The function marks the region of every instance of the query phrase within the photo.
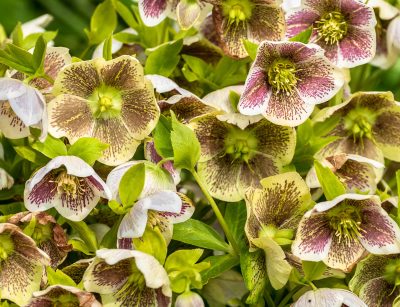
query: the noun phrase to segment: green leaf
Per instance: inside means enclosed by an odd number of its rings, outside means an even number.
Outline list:
[[[23,158],[40,166],[46,164],[50,159],[46,157],[46,156],[28,146],[18,146],[14,147],[14,149],[17,153],[17,154]]]
[[[190,219],[184,222],[174,225],[173,236],[174,240],[182,242],[196,246],[213,250],[216,250],[228,252],[230,251],[230,247],[220,236],[213,228],[206,224],[200,221],[192,219]]]
[[[128,7],[125,6],[122,2],[118,1],[115,4],[115,8],[118,13],[124,21],[130,28],[135,29],[138,27],[138,24],[134,17],[132,12],[130,11]]]
[[[171,142],[174,154],[174,166],[177,168],[181,168],[186,169],[190,171],[194,170],[196,164],[200,157],[200,144],[196,137],[195,133],[188,127],[178,121],[174,113],[171,110],[171,121],[172,125],[171,138]]]
[[[43,73],[44,69],[44,62],[46,54],[47,43],[44,38],[42,34],[41,36],[39,36],[36,42],[33,54],[33,68],[35,69],[36,73]]]
[[[111,34],[111,36],[107,38],[104,42],[103,49],[103,58],[108,61],[111,60],[112,60],[112,41],[113,37]]]
[[[155,74],[162,75],[166,77],[170,76],[179,62],[180,58],[179,54],[182,48],[183,44],[183,40],[178,40],[174,42],[169,42],[158,47],[150,53],[146,61],[145,68],[145,74]]]
[[[209,279],[214,278],[229,270],[235,266],[239,264],[239,258],[230,254],[224,254],[226,255],[215,256],[211,256],[205,259],[204,262],[209,262],[210,264],[210,268],[206,270],[201,273],[202,277],[203,284],[207,283]]]
[[[37,41],[40,36],[43,36],[44,40],[47,42],[51,41],[57,36],[58,32],[56,31],[45,31],[47,32],[39,33],[34,33],[29,35],[24,38],[23,43],[21,47],[26,50],[28,50],[34,47]]]
[[[79,157],[90,165],[93,165],[97,159],[103,156],[103,151],[109,147],[109,145],[102,142],[95,138],[83,137],[74,143],[68,150],[68,155],[73,155]]]
[[[18,213],[26,210],[23,202],[12,202],[14,203],[5,204],[1,204],[0,207],[0,211],[2,214],[3,215],[9,215]],[[6,190],[2,190],[1,192],[0,190],[0,194],[4,192]],[[0,199],[1,201],[1,197],[0,195]]]
[[[153,228],[151,227],[147,227],[142,237],[133,239],[133,243],[135,247],[135,250],[141,251],[154,257],[163,265],[167,255],[167,245],[165,240],[159,228],[157,227]]]
[[[114,223],[112,227],[105,235],[102,240],[100,244],[100,248],[108,248],[110,249],[117,248],[117,235],[120,223],[121,223],[123,216],[124,215],[121,215],[118,220]]]
[[[324,194],[327,200],[331,200],[340,195],[345,194],[346,191],[345,188],[338,178],[328,167],[324,167],[319,161],[315,161],[314,164],[317,176],[320,183],[324,192]]]
[[[322,261],[318,262],[306,261],[302,261],[302,266],[306,280],[310,282],[311,282],[320,278],[325,271],[327,267]]]
[[[50,286],[57,285],[62,285],[66,286],[77,287],[76,283],[73,281],[71,277],[66,274],[61,270],[58,269],[57,268],[55,272],[50,266],[47,266],[46,269],[48,283]]]
[[[247,216],[246,202],[242,201],[237,203],[228,203],[225,210],[225,215],[224,217],[227,224],[230,229],[233,236],[235,240],[238,244],[241,250],[247,250],[248,248],[247,243],[247,239],[243,230],[245,227]]]
[[[154,142],[155,148],[157,152],[161,157],[165,158],[174,157],[173,150],[171,140],[171,131],[172,127],[171,124],[171,120],[167,118],[163,115],[161,115],[157,124],[155,128],[152,133],[153,133]]]
[[[4,49],[0,50],[0,63],[4,64],[21,72],[31,75],[36,71],[33,67],[33,56],[27,51],[15,45],[8,43]]]
[[[21,22],[18,22],[16,26],[13,30],[11,34],[11,38],[13,42],[13,44],[17,46],[22,47],[23,39],[23,34]]]
[[[243,40],[243,43],[246,50],[249,55],[250,58],[254,61],[256,57],[258,48],[259,45],[248,40]]]
[[[313,28],[310,26],[305,30],[301,32],[295,36],[289,39],[289,41],[298,42],[300,42],[306,44],[308,43],[312,33]]]
[[[213,68],[212,66],[201,59],[193,56],[186,55],[182,55],[182,57],[190,69],[198,76],[202,78],[206,78],[210,76],[209,75],[213,73]]]
[[[83,241],[89,252],[93,254],[95,253],[98,248],[98,244],[97,241],[96,236],[93,230],[89,228],[87,224],[83,221],[77,222],[66,220],[66,221],[71,227],[79,236],[79,238]]]
[[[140,164],[133,165],[123,176],[120,182],[119,189],[119,196],[123,205],[126,207],[130,207],[134,205],[135,202],[138,198],[143,189],[145,180],[145,163],[138,163]]]
[[[67,150],[66,146],[62,140],[55,138],[50,135],[48,135],[45,141],[42,143],[38,141],[32,144],[31,147],[41,153],[50,158],[54,158],[58,156],[62,156],[67,155]]]
[[[117,15],[111,0],[106,0],[98,5],[95,10],[92,16],[90,24],[90,31],[85,30],[88,37],[90,45],[95,45],[99,44],[109,37],[111,36],[117,25]]]

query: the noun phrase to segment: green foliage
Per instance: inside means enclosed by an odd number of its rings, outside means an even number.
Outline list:
[[[31,145],[31,147],[49,158],[54,158],[58,156],[63,156],[67,155],[67,149],[63,141],[55,138],[50,135],[48,135],[46,139],[43,143],[38,141],[37,141]]]
[[[98,44],[102,42],[111,36],[117,25],[117,15],[114,8],[112,0],[106,0],[98,5],[95,10],[92,16],[90,23],[90,30],[85,30],[89,40],[89,45],[94,45]]]
[[[167,244],[159,228],[157,227],[153,228],[151,227],[147,227],[142,237],[133,239],[133,244],[136,250],[144,252],[153,256],[162,264],[163,264],[166,258],[167,254]]]
[[[306,280],[311,282],[320,278],[327,268],[327,266],[322,262],[302,261],[302,267],[304,272],[304,276]]]
[[[154,142],[155,144],[155,148],[157,152],[161,157],[165,158],[174,157],[173,149],[171,141],[171,133],[172,127],[170,118],[167,118],[163,115],[161,115],[158,123],[153,131]]]
[[[312,33],[313,29],[312,25],[305,30],[301,32],[295,36],[289,39],[291,41],[296,42],[300,42],[306,44],[308,43]]]
[[[149,52],[145,67],[145,74],[155,74],[162,75],[166,77],[170,76],[178,64],[180,60],[180,56],[179,54],[182,48],[183,44],[183,40],[182,39],[175,41],[166,43]]]
[[[68,155],[71,155],[79,157],[90,165],[93,165],[97,159],[101,158],[103,151],[109,147],[109,145],[101,142],[94,138],[83,137],[85,138],[81,138],[72,145],[70,147],[68,150]]]
[[[76,283],[71,279],[71,277],[64,273],[62,270],[58,269],[54,270],[49,266],[47,266],[46,269],[48,283],[50,286],[57,285],[69,286],[73,287],[77,287]]]
[[[123,176],[120,182],[119,189],[119,196],[121,200],[123,206],[126,208],[132,207],[142,191],[144,186],[145,178],[145,164],[139,163],[140,164],[133,165]]]
[[[345,188],[338,178],[329,168],[322,165],[319,161],[315,161],[314,165],[318,179],[322,187],[325,196],[327,200],[331,200],[343,194],[346,192]]]

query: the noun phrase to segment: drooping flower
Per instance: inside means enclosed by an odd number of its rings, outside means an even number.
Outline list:
[[[349,288],[355,293],[369,306],[379,307],[390,306],[394,306],[394,301],[400,294],[399,282],[400,280],[400,259],[398,255],[387,255],[383,256],[373,255],[369,255],[367,258],[358,263],[355,273],[349,284]]]
[[[389,254],[400,253],[400,230],[398,225],[393,221],[382,207],[379,198],[373,195],[343,194],[332,200],[319,203],[311,210],[306,213],[300,222],[296,237],[292,246],[293,254],[303,260],[312,261],[322,261],[330,267],[349,272],[358,261],[365,255],[367,251],[373,254]]]
[[[290,172],[264,178],[261,182],[262,188],[246,190],[245,198],[247,209],[247,218],[245,227],[245,231],[250,244],[250,250],[254,250],[257,248],[263,249],[265,253],[267,273],[272,286],[276,289],[280,289],[287,283],[292,267],[287,261],[286,257],[281,245],[290,245],[292,239],[296,228],[305,211],[307,211],[312,203],[311,196],[309,189],[298,173],[294,172]]]
[[[168,276],[165,270],[159,262],[152,256],[136,250],[114,249],[109,250],[101,249],[96,252],[96,257],[85,272],[83,279],[84,288],[88,291],[101,294],[103,305],[111,304],[115,306],[161,306],[165,307],[170,306],[172,293],[169,284]]]
[[[206,17],[212,9],[211,5],[206,3],[201,0],[180,0],[176,7],[176,11],[177,19],[178,23],[182,30],[187,30],[196,25],[200,24]]]
[[[283,10],[280,8],[279,1],[273,0],[206,0],[204,1],[210,3],[214,6],[212,13],[218,42],[220,46],[227,55],[237,58],[246,58],[248,54],[243,44],[243,40],[248,40],[257,43],[267,40],[277,41],[283,39],[285,30],[285,23]]]
[[[315,43],[322,47],[325,51],[325,55],[335,64],[340,67],[350,68],[367,63],[374,58],[376,47],[376,38],[375,31],[376,21],[373,9],[361,1],[355,0],[331,0],[327,1],[305,0],[302,6],[289,12],[286,19],[287,23],[287,36],[292,37],[311,27],[312,31],[310,42]]]
[[[342,74],[324,55],[322,49],[315,45],[308,45],[298,42],[274,42],[266,41],[260,45],[257,54],[246,81],[244,92],[239,101],[238,109],[242,114],[251,115],[261,114],[270,121],[278,125],[297,126],[304,122],[311,114],[314,109],[314,105],[325,102],[334,96],[344,84],[344,78]]]
[[[331,156],[337,153],[343,153],[356,154],[383,163],[385,158],[395,161],[400,161],[400,133],[398,133],[400,128],[400,109],[391,92],[361,92],[353,94],[346,102],[339,105],[322,110],[322,116],[314,119],[319,121],[329,117],[336,117],[338,124],[328,135],[338,136],[339,139],[331,143],[320,151],[316,156]]]
[[[375,194],[376,187],[382,176],[384,165],[381,163],[361,156],[350,154],[338,154],[326,158],[322,160],[322,164],[330,168],[333,172],[345,186],[347,191],[350,193],[363,192],[370,194]],[[306,180],[307,185],[311,188],[319,188],[321,187],[314,167],[313,166],[307,175]]]
[[[200,295],[196,293],[191,291],[187,291],[177,297],[175,304],[175,307],[189,307],[187,306],[194,307],[203,307],[205,306],[203,300]]]
[[[73,221],[81,221],[88,215],[102,197],[107,199],[111,199],[111,193],[108,187],[89,165],[80,158],[73,156],[58,156],[50,161],[49,163],[40,169],[26,182],[24,194],[25,207],[32,212],[45,211],[53,207],[64,217]]]
[[[103,152],[103,156],[99,161],[109,165],[117,165],[130,159],[134,154],[138,145],[152,130],[156,125],[159,115],[159,111],[150,81],[146,80],[143,75],[143,69],[138,60],[130,56],[122,56],[110,61],[98,58],[90,61],[74,63],[68,66],[59,73],[56,79],[53,92],[56,97],[48,104],[49,120],[49,132],[56,137],[66,136],[72,144],[82,137],[94,137],[111,146]]]
[[[15,225],[3,222],[0,226],[0,278],[1,298],[10,300],[19,305],[24,305],[29,302],[33,292],[40,290],[40,285],[45,265],[49,265],[50,263],[48,256],[36,246],[35,241],[26,235]]]
[[[29,226],[29,236],[35,241],[37,246],[47,254],[50,258],[50,263],[53,268],[55,268],[64,261],[68,254],[68,252],[72,250],[72,246],[68,242],[67,236],[62,227],[58,224],[53,216],[43,212],[32,213],[28,212],[20,212],[10,217],[6,222],[16,225],[22,229]],[[32,230],[32,225],[34,226]]]
[[[120,203],[119,193],[118,191],[121,180],[123,176],[131,167],[140,163],[145,163],[145,180],[143,189],[137,201],[123,218],[119,226],[117,236],[121,247],[132,248],[132,239],[142,237],[145,231],[147,225],[159,228],[168,245],[172,237],[173,224],[183,222],[190,218],[194,211],[194,206],[191,200],[183,194],[176,192],[176,188],[172,177],[166,170],[146,161],[132,161],[123,164],[111,171],[106,181],[112,192],[112,199]]]
[[[93,307],[99,307],[103,306],[96,300],[95,296],[91,293],[74,287],[61,285],[56,285],[48,287],[44,290],[33,293],[33,297],[26,307],[41,307],[62,306],[66,306]]]
[[[138,4],[140,16],[143,22],[147,26],[152,27],[157,25],[163,21],[166,17],[170,16],[173,11],[175,10],[178,0],[138,0]]]
[[[295,307],[318,306],[327,306],[335,307],[344,306],[359,307],[363,307],[372,306],[365,303],[358,297],[350,291],[342,289],[335,289],[321,288],[316,290],[311,290],[303,294],[292,306]]]

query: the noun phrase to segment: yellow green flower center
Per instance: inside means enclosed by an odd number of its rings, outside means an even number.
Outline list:
[[[269,224],[271,225],[266,225],[262,226],[262,228],[259,233],[259,238],[270,238],[280,245],[286,245],[291,244],[292,241],[294,236],[294,230],[290,229],[278,229],[275,225]]]
[[[34,230],[31,236],[34,241],[38,244],[49,240],[52,239],[52,225],[50,224],[46,224],[44,225],[37,222]]]
[[[252,135],[249,131],[238,129],[240,128],[233,128],[227,136],[225,140],[225,153],[231,156],[232,160],[238,160],[248,162],[250,158],[254,155],[254,152],[257,148],[258,142],[257,138]]]
[[[103,119],[107,119],[116,117],[120,116],[122,105],[122,100],[120,92],[117,89],[103,85],[99,88],[95,90],[93,94],[88,99],[91,110],[94,117]]]
[[[251,18],[253,6],[254,6],[251,2],[244,0],[228,0],[223,3],[222,7],[223,9],[223,13],[228,20],[228,22],[229,26],[233,25],[237,26],[242,23]]]
[[[335,232],[335,236],[337,236],[340,243],[343,239],[348,245],[362,236],[362,231],[361,224],[362,220],[359,208],[349,205],[344,202],[344,203],[338,205],[329,211],[328,217],[330,226]]]
[[[327,13],[318,21],[317,20],[315,28],[317,31],[319,39],[321,39],[327,44],[333,45],[342,40],[347,33],[348,28],[347,23],[342,13],[336,11]]]
[[[391,259],[385,267],[384,276],[384,277],[389,283],[395,285],[399,285],[400,283],[400,259]]]
[[[284,92],[288,94],[292,92],[296,85],[299,79],[296,75],[297,69],[293,62],[287,59],[279,59],[274,61],[267,71],[268,75],[268,82],[277,93]]]
[[[75,295],[67,293],[63,294],[62,294],[52,300],[52,306],[57,307],[72,307],[79,306],[80,304],[79,300]]]
[[[140,290],[143,290],[146,286],[145,280],[144,276],[140,270],[138,269],[134,260],[132,260],[131,263],[131,274],[128,280],[127,284],[133,284],[137,286]]]
[[[11,238],[9,234],[0,234],[0,261],[2,261],[6,260],[9,256],[9,255],[13,253],[14,249],[14,243]]]
[[[353,136],[354,140],[359,140],[365,138],[372,139],[372,128],[374,124],[376,119],[376,115],[369,110],[364,108],[358,108],[349,112],[346,116],[344,123],[344,127],[349,134]]]
[[[81,178],[74,176],[70,175],[65,171],[64,170],[59,173],[56,180],[57,184],[57,189],[60,194],[65,194],[69,197],[76,198],[80,195],[82,195],[86,193],[85,186],[87,186],[83,184],[83,178]]]

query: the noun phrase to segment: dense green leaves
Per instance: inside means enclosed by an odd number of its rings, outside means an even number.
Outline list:
[[[132,206],[139,196],[143,189],[145,180],[145,164],[141,163],[132,166],[123,176],[120,182],[119,189],[119,196],[124,207],[126,208]]]
[[[85,30],[89,40],[89,44],[92,45],[98,44],[102,42],[106,39],[111,36],[117,25],[117,15],[114,8],[112,0],[106,0],[98,5],[92,16],[90,24],[90,30]]]
[[[32,148],[50,158],[54,158],[58,156],[62,156],[67,155],[67,149],[63,141],[55,138],[50,135],[48,135],[46,139],[43,143],[38,141],[32,144]]]

